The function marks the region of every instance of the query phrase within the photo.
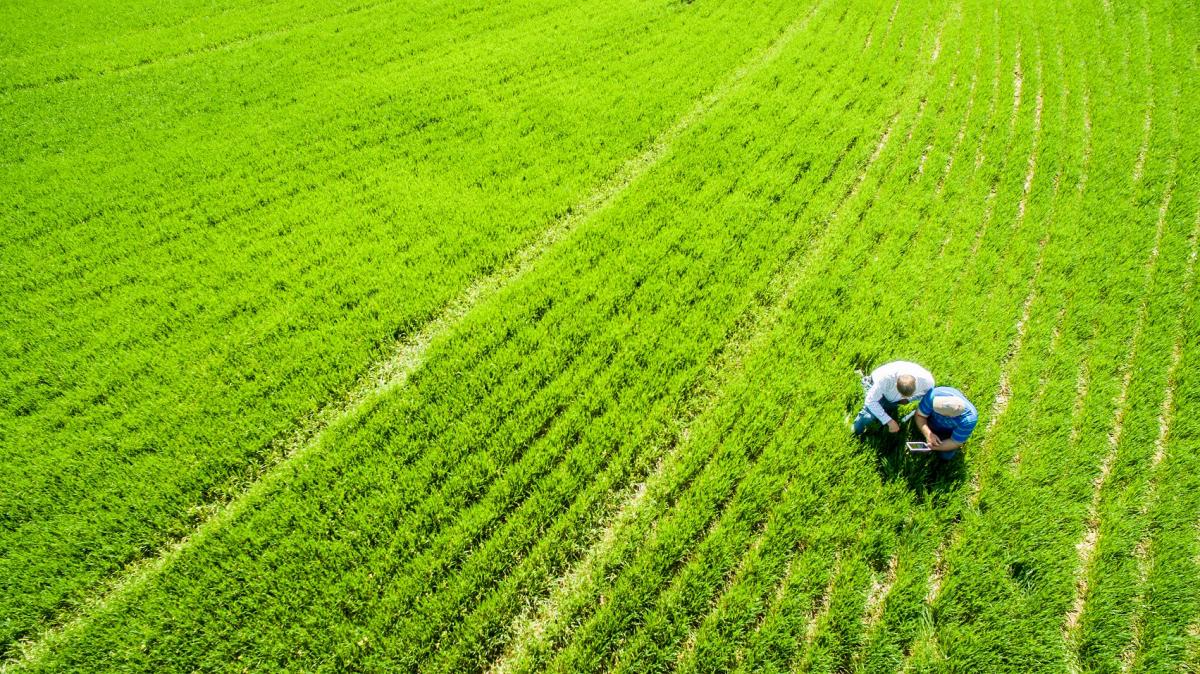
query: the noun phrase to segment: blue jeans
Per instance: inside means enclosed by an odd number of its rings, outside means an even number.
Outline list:
[[[861,435],[869,430],[881,427],[882,425],[868,409],[864,406],[858,414],[853,423],[853,430],[856,435]],[[881,405],[889,415],[894,417],[898,412],[899,405],[885,400],[880,400]]]

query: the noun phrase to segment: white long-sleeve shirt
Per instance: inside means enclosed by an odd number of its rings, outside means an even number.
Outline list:
[[[866,394],[866,408],[883,424],[888,424],[892,419],[881,404],[881,399],[895,404],[906,397],[897,390],[896,381],[900,375],[908,374],[916,379],[916,389],[907,399],[912,400],[918,399],[935,386],[934,378],[930,372],[918,364],[906,361],[895,361],[880,366],[871,373],[872,384]]]

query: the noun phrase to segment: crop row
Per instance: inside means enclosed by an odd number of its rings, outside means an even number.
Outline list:
[[[3,191],[12,215],[3,234],[0,448],[1,481],[0,600],[5,645],[89,597],[98,582],[188,531],[207,509],[230,498],[280,453],[280,441],[325,402],[337,398],[400,338],[415,331],[473,279],[488,272],[570,209],[592,183],[610,173],[792,17],[743,7],[655,7],[628,1],[594,18],[588,9],[563,5],[504,5],[434,31],[406,33],[409,46],[392,53],[374,49],[405,14],[348,14],[334,43],[299,36],[122,75],[6,94],[2,114],[13,134],[5,146]],[[472,49],[455,41],[470,33]]]

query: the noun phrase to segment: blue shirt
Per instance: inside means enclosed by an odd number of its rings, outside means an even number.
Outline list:
[[[951,432],[951,439],[960,443],[965,442],[973,431],[978,421],[977,410],[967,398],[957,389],[946,386],[938,386],[931,389],[921,398],[918,408],[918,413],[928,418],[930,425],[939,436]],[[966,408],[963,413],[955,417],[949,417],[936,413],[933,409],[933,400],[934,396],[952,396],[961,399],[965,404]]]

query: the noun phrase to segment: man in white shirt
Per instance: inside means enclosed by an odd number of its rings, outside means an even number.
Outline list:
[[[892,417],[897,413],[898,407],[922,396],[936,385],[929,371],[917,364],[906,361],[895,361],[881,366],[862,379],[865,396],[864,406],[853,422],[854,433],[860,435],[879,425],[886,426],[889,432],[894,433],[899,432],[901,423]]]

